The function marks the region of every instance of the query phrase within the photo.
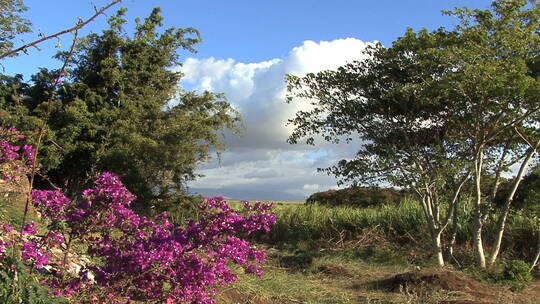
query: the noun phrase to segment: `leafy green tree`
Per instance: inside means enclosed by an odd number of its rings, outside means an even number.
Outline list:
[[[2,0],[0,3],[0,55],[9,52],[13,47],[13,39],[19,34],[31,32],[31,22],[20,15],[23,12],[27,10],[27,9],[22,0]]]
[[[137,206],[145,209],[168,200],[172,196],[184,193],[186,181],[196,178],[195,167],[209,157],[211,148],[220,151],[224,148],[218,133],[225,128],[238,131],[240,116],[221,95],[208,92],[199,95],[178,88],[182,75],[178,70],[179,49],[193,51],[193,46],[200,41],[199,33],[195,29],[171,28],[163,30],[161,12],[157,7],[145,20],[137,19],[134,35],[130,38],[123,29],[125,8],[109,19],[110,28],[99,34],[91,34],[80,41],[77,51],[71,60],[73,67],[56,91],[51,92],[50,81],[57,72],[44,69],[32,78],[33,84],[24,92],[27,115],[23,117],[11,114],[5,116],[20,123],[46,115],[47,104],[42,101],[52,98],[51,108],[42,160],[47,179],[73,193],[80,191],[90,178],[102,171],[111,171],[120,175],[127,187],[148,204]],[[59,54],[59,58],[65,59],[66,54]]]
[[[474,177],[474,246],[479,266],[486,267],[482,236],[482,228],[490,213],[489,202],[495,195],[487,197],[482,193],[482,175],[496,175],[491,194],[496,192],[501,173],[509,170],[510,166],[520,160],[520,169],[513,182],[514,188],[518,187],[525,171],[538,148],[538,125],[540,88],[537,70],[540,47],[538,31],[540,15],[540,4],[519,0],[500,0],[492,2],[492,8],[487,10],[458,9],[447,13],[458,17],[460,24],[452,31],[441,29],[430,32],[423,30],[417,33],[409,30],[388,49],[379,45],[367,50],[369,57],[366,61],[352,63],[333,71],[326,71],[301,77],[289,76],[289,90],[291,97],[306,98],[311,101],[311,109],[297,113],[291,122],[296,128],[289,139],[292,144],[307,136],[307,143],[313,143],[317,135],[332,143],[356,137],[365,143],[354,159],[340,161],[338,165],[325,170],[347,182],[385,182],[402,187],[409,187],[417,193],[422,204],[439,264],[444,264],[440,236],[449,223],[468,175]],[[506,206],[500,217],[498,235],[502,236],[508,210],[513,194],[508,197]],[[445,217],[441,217],[440,206],[447,206]],[[445,205],[440,202],[441,198],[447,199]],[[491,257],[497,256],[498,248]]]
[[[296,143],[299,139],[307,137],[307,142],[313,144],[318,137],[331,142],[349,141],[356,137],[365,144],[353,159],[339,161],[338,165],[322,170],[339,177],[343,183],[388,183],[395,186],[411,189],[417,195],[422,206],[431,237],[434,254],[439,265],[444,266],[444,246],[442,237],[451,220],[459,200],[459,195],[470,173],[466,162],[455,162],[463,157],[463,145],[453,140],[449,133],[452,126],[449,121],[451,103],[440,92],[439,78],[452,70],[453,66],[445,62],[441,50],[457,42],[456,35],[442,29],[431,33],[425,30],[418,33],[409,30],[388,49],[379,44],[367,49],[368,60],[350,63],[333,71],[326,71],[302,77],[288,76],[290,97],[311,99],[311,110],[298,113],[291,122],[296,128],[289,139],[289,143]]]
[[[449,73],[445,78],[451,88],[451,99],[454,105],[453,111],[457,121],[461,122],[454,131],[461,141],[469,143],[473,163],[475,187],[473,241],[477,261],[480,266],[485,267],[486,263],[482,235],[482,230],[486,217],[489,213],[488,202],[481,192],[482,177],[496,157],[498,148],[505,146],[508,141],[514,141],[518,144],[511,149],[522,151],[520,169],[513,181],[513,190],[508,198],[499,220],[496,242],[489,262],[493,263],[497,257],[504,230],[504,225],[513,196],[540,143],[537,130],[540,105],[538,98],[540,92],[539,79],[532,66],[537,59],[540,51],[540,37],[538,33],[540,14],[540,6],[536,0],[528,6],[528,1],[520,0],[501,0],[493,2],[490,10],[457,9],[451,13],[457,16],[460,22],[455,31],[459,36],[462,43],[449,48],[446,53],[448,60],[454,62],[455,69],[454,73]],[[497,161],[507,162],[503,157]]]

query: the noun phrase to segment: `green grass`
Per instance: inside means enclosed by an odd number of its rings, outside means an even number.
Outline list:
[[[325,285],[322,277],[317,274],[309,274],[297,272],[288,272],[285,270],[267,268],[266,274],[262,280],[255,277],[246,275],[240,275],[239,281],[234,286],[243,293],[255,294],[272,301],[278,303],[342,304],[355,303],[353,295],[341,289]]]
[[[315,204],[305,205],[279,205],[275,210],[278,219],[268,237],[272,243],[289,244],[296,246],[304,242],[332,239],[339,243],[339,238],[353,239],[366,229],[378,230],[387,235],[400,239],[423,233],[425,226],[421,209],[414,201],[407,200],[398,205],[385,205],[367,208],[358,208],[347,206],[337,206],[333,207]]]
[[[256,240],[282,247],[305,250],[316,248],[332,246],[343,246],[356,242],[363,242],[362,245],[377,244],[383,244],[397,247],[404,246],[415,247],[418,252],[424,252],[424,256],[419,256],[420,261],[430,251],[429,238],[425,217],[419,203],[411,198],[407,198],[399,203],[392,202],[378,206],[363,208],[348,206],[332,206],[316,204],[306,204],[302,201],[288,202],[278,202],[274,211],[277,215],[277,222],[269,234],[258,234]],[[536,240],[536,231],[535,220],[528,215],[515,211],[508,219],[505,234],[505,252],[515,258],[524,259],[531,256],[536,248],[536,244],[531,244],[531,240]],[[465,245],[471,241],[472,231],[472,204],[467,201],[462,201],[458,208],[458,225],[457,236],[458,246]],[[493,215],[484,226],[484,236],[487,247],[492,243],[497,217]],[[240,207],[240,201],[230,201],[231,205],[236,208]],[[451,232],[449,226],[446,233]]]
[[[434,304],[446,300],[464,299],[468,295],[433,291],[426,292],[420,295],[401,291],[390,291],[386,285],[388,280],[397,274],[407,272],[414,268],[410,265],[389,264],[387,265],[377,264],[357,258],[350,257],[342,252],[312,252],[309,263],[301,262],[310,253],[301,253],[274,249],[269,249],[269,260],[265,268],[265,277],[261,280],[249,275],[239,275],[239,280],[231,287],[243,294],[252,296],[257,299],[267,300],[264,302],[257,301],[249,302],[233,302],[235,303],[276,303],[293,304],[297,303],[314,304],[347,304],[351,303],[380,304],[396,304],[415,303]],[[298,257],[298,263],[284,262],[285,258]]]
[[[384,297],[401,298],[400,294],[389,294],[383,295],[384,291],[372,287],[372,283],[393,274],[408,270],[410,266],[396,265],[383,266],[371,264],[356,258],[351,258],[340,252],[293,252],[284,250],[270,249],[269,254],[269,260],[265,268],[265,275],[262,280],[250,275],[240,275],[238,282],[233,286],[243,293],[257,295],[274,303],[292,303],[337,304],[362,303],[359,299],[379,298]],[[364,302],[368,303],[380,303],[378,302]],[[380,302],[384,303],[395,303],[393,302]]]
[[[9,223],[11,225],[18,230],[22,225],[22,220],[24,212],[25,200],[24,196],[20,195],[15,195],[11,194],[0,197],[0,221]],[[36,214],[29,213],[27,220],[32,220],[38,222],[39,220]]]
[[[438,303],[436,298],[444,295],[434,294],[425,299],[413,299],[402,293],[389,292],[379,287],[377,283],[398,273],[405,272],[419,265],[423,267],[433,266],[425,259],[430,247],[424,216],[418,203],[410,198],[398,203],[365,208],[345,206],[306,205],[304,201],[276,202],[277,222],[270,233],[254,235],[252,241],[265,243],[260,245],[269,248],[269,261],[265,268],[266,275],[262,280],[250,275],[239,274],[239,280],[232,288],[243,294],[267,300],[271,303],[303,303],[338,304],[361,303]],[[509,218],[505,238],[503,259],[529,258],[536,247],[536,233],[536,222],[529,214],[514,212]],[[0,197],[0,220],[4,220],[19,228],[24,210],[24,197]],[[458,239],[462,245],[470,241],[470,220],[472,215],[470,205],[464,204],[460,207]],[[173,213],[179,220],[196,216],[197,209],[186,203]],[[484,227],[487,237],[493,232],[496,218],[492,218]],[[418,259],[411,258],[411,252],[401,249],[407,247],[422,253]],[[241,207],[241,201],[228,201],[234,209]],[[477,276],[486,274],[478,271]]]

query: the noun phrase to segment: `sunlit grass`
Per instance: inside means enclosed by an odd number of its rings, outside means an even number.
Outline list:
[[[25,206],[26,200],[24,195],[9,194],[4,194],[0,199],[0,221],[9,223],[11,225],[18,230],[22,226],[22,222]],[[38,215],[29,211],[27,215],[27,221],[31,220],[35,221],[39,223]]]
[[[387,235],[398,237],[404,237],[411,233],[416,235],[423,233],[425,225],[421,208],[417,203],[411,200],[405,200],[401,204],[385,205],[367,208],[359,208],[348,206],[328,206],[315,204],[303,205],[279,205],[275,210],[278,219],[268,237],[272,242],[295,244],[308,240],[334,239],[340,235],[344,238],[349,239],[361,232],[366,228],[375,228]]]

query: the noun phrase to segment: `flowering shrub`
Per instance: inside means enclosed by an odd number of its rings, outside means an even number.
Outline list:
[[[6,251],[6,247],[13,245],[13,241],[6,239],[0,238],[0,260],[4,259],[5,257]],[[0,235],[4,236],[4,238],[13,232],[15,230],[8,224],[4,223],[0,223]]]
[[[242,211],[233,210],[219,197],[205,200],[199,207],[201,214],[198,221],[190,220],[182,226],[172,225],[166,213],[151,218],[138,215],[129,208],[135,197],[123,185],[118,177],[111,173],[103,173],[94,183],[93,187],[84,191],[80,199],[72,201],[56,190],[33,190],[31,194],[32,201],[47,225],[45,232],[40,236],[35,222],[30,222],[23,227],[19,242],[0,241],[0,263],[7,246],[19,246],[21,259],[33,267],[49,272],[42,284],[51,287],[55,295],[86,303],[130,303],[134,301],[148,303],[213,303],[217,287],[234,282],[236,278],[234,267],[261,276],[265,254],[240,238],[260,230],[269,231],[271,225],[275,223],[275,214],[271,213],[272,204],[244,203]],[[87,262],[75,271],[66,271],[67,265],[75,255],[88,257]],[[7,231],[13,228],[5,224],[0,224],[0,230]],[[7,147],[6,151],[15,151]]]
[[[20,174],[25,174],[29,173],[34,160],[36,152],[33,146],[22,143],[25,138],[25,135],[20,134],[18,130],[12,126],[8,128],[0,128],[0,165],[2,169],[0,176],[2,180],[7,181],[11,180]]]

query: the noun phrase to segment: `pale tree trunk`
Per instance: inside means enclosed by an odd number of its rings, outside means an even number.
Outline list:
[[[451,261],[457,262],[453,255],[453,249],[456,241],[458,229],[458,203],[456,203],[456,208],[454,211],[452,219],[452,226],[451,230],[450,235],[447,241],[445,250],[446,260],[450,262]]]
[[[491,190],[490,196],[488,202],[489,205],[487,207],[490,211],[495,201],[496,195],[501,182],[501,174],[504,168],[510,165],[511,164],[507,164],[505,160],[509,150],[510,144],[511,143],[507,143],[504,147],[503,151],[499,160],[497,166],[495,173],[495,178],[493,186]],[[489,215],[489,212],[486,212],[483,216],[483,222],[485,223]]]
[[[483,246],[482,235],[483,222],[482,207],[481,179],[484,155],[483,146],[480,146],[477,151],[477,155],[475,161],[475,198],[474,202],[475,206],[475,211],[473,231],[473,245],[475,253],[478,266],[485,268],[486,264],[485,255]]]
[[[438,266],[442,267],[445,266],[445,253],[442,239],[442,235],[444,231],[448,226],[456,211],[459,197],[461,190],[469,177],[468,175],[463,178],[455,189],[453,189],[453,196],[452,201],[449,202],[448,206],[448,210],[445,217],[441,222],[441,218],[439,206],[439,198],[436,192],[430,189],[429,185],[425,185],[425,194],[422,194],[418,191],[422,204],[422,206],[428,225],[430,233],[433,250]]]
[[[436,234],[433,241],[434,241],[434,247],[436,255],[436,259],[439,267],[444,267],[445,265],[445,261],[443,253],[443,248],[441,240],[442,230],[438,230],[440,231],[436,231]]]
[[[417,193],[420,198],[421,203],[424,214],[426,218],[431,238],[431,242],[438,266],[443,267],[445,264],[442,248],[441,235],[442,230],[438,227],[436,219],[437,217],[433,212],[437,209],[433,208],[434,203],[431,191],[429,190],[429,186],[426,185],[425,193],[421,194],[421,191],[417,190]]]
[[[530,271],[532,271],[537,264],[539,259],[540,259],[540,230],[538,230],[537,233],[538,233],[537,246],[537,251],[534,259],[531,265]]]
[[[526,170],[528,168],[529,164],[533,157],[536,153],[538,148],[540,145],[540,139],[535,145],[530,147],[528,150],[525,158],[522,162],[519,170],[516,176],[513,181],[511,190],[506,199],[504,207],[497,223],[496,237],[492,253],[489,260],[489,264],[493,264],[496,260],[498,256],[500,249],[504,232],[506,220],[508,216],[509,210],[515,194],[522,180]]]
[[[461,196],[461,191],[466,182],[470,178],[470,173],[467,173],[455,189],[452,200],[449,204],[447,215],[445,220],[443,230],[452,222],[452,230],[449,238],[446,243],[445,253],[446,257],[445,258],[447,262],[453,260],[457,262],[453,256],[453,247],[455,243],[457,234],[458,209],[460,196]]]

